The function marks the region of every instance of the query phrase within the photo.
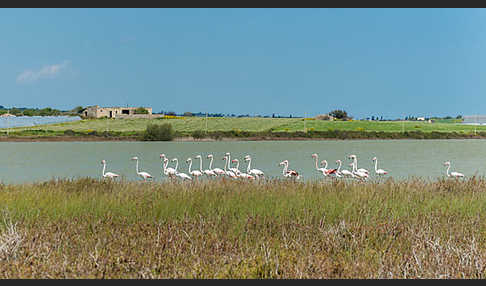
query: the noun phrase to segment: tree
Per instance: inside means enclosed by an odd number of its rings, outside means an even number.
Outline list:
[[[184,112],[183,116],[188,117],[190,117],[194,115],[190,112]]]
[[[462,119],[462,115],[457,115],[456,119]]]
[[[148,114],[148,110],[142,107],[138,107],[135,111],[135,114]]]
[[[348,117],[347,112],[343,110],[334,110],[330,112],[329,111],[329,115],[335,117],[333,118],[342,119],[347,119]]]
[[[84,109],[82,106],[78,106],[74,108],[73,107],[72,112],[79,114],[81,114]]]

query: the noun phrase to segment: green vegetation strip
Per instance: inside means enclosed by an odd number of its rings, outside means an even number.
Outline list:
[[[340,181],[330,182],[293,182],[278,180],[256,182],[212,181],[195,183],[169,182],[165,183],[113,182],[94,179],[54,180],[40,183],[0,186],[0,246],[0,278],[285,278],[484,278],[486,261],[486,178],[474,177],[464,181],[447,180],[427,181],[421,179],[374,181],[364,183]]]

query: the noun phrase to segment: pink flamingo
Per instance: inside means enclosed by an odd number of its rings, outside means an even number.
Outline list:
[[[388,174],[388,172],[382,169],[377,169],[377,157],[373,157],[372,161],[376,162],[375,163],[375,173],[379,175],[384,175]]]
[[[132,157],[131,160],[136,160],[136,171],[137,175],[144,179],[145,182],[148,178],[153,178],[149,173],[145,172],[139,172],[138,165],[139,161],[138,163],[139,158],[135,156],[136,157]]]
[[[214,155],[210,154],[206,157],[209,158],[210,158],[209,169],[209,170],[213,171],[216,175],[224,175],[226,174],[225,171],[219,168],[213,168],[215,169],[210,168],[212,167],[213,160],[213,156]]]
[[[301,176],[297,171],[293,170],[288,170],[288,164],[289,164],[288,160],[285,160],[281,162],[280,161],[279,165],[283,165],[284,166],[283,171],[283,176],[287,178],[291,178],[300,179],[301,177]]]
[[[450,170],[451,165],[450,161],[444,162],[444,165],[447,166],[447,172],[446,170],[447,177],[451,177],[451,176],[456,178],[456,179],[460,177],[465,177],[465,175],[459,172],[452,171],[454,172],[449,173],[449,168]]]
[[[119,177],[119,175],[115,173],[111,172],[107,172],[105,173],[106,166],[106,162],[107,161],[103,160],[102,159],[101,164],[103,164],[103,168],[102,173],[103,178],[111,178],[111,179]]]
[[[257,178],[261,177],[259,176],[264,176],[264,172],[258,169],[252,169],[250,168],[252,157],[251,159],[250,155],[246,155],[244,160],[248,162],[247,168],[247,172],[249,175],[253,175]]]
[[[318,168],[318,154],[315,153],[311,155],[315,160],[315,167],[317,171],[321,173],[325,176],[327,176],[326,171],[328,170],[324,167],[325,168]],[[325,161],[324,159],[323,161]],[[322,162],[321,163],[322,165]]]

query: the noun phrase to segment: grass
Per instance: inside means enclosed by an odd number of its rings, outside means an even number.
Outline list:
[[[486,223],[486,178],[473,177],[465,181],[443,179],[428,181],[418,178],[399,182],[392,179],[364,183],[340,181],[328,182],[294,182],[275,180],[261,182],[217,181],[202,181],[198,183],[157,183],[113,182],[94,179],[56,180],[32,184],[4,185],[0,187],[0,266],[0,277],[7,278],[484,278],[486,274]]]
[[[216,137],[225,137],[272,136],[276,135],[292,137],[304,135],[304,120],[300,118],[212,118],[191,117],[169,119],[92,119],[28,127],[18,127],[9,129],[10,136],[60,136],[69,135],[68,131],[78,136],[99,135],[107,131],[113,136],[124,137],[139,137],[149,123],[156,124],[170,123],[177,136],[192,136],[195,131],[206,130],[207,123],[208,136],[212,134]],[[430,123],[419,121],[398,122],[394,121],[328,121],[305,119],[306,131],[315,132],[312,137],[341,138],[430,138],[444,138],[443,134],[450,134],[450,138],[468,137],[475,135],[486,136],[486,126],[478,126],[466,125],[449,120],[449,121]],[[332,134],[336,131],[347,132],[351,134]],[[0,129],[1,133],[6,134],[7,129]],[[436,133],[431,137],[426,134]],[[374,134],[378,132],[386,134]]]

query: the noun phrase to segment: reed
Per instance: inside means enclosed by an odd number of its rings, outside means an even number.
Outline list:
[[[328,180],[324,181],[294,182],[275,179],[250,182],[235,180],[202,180],[198,182],[117,182],[90,178],[60,179],[28,184],[0,185],[0,278],[484,278],[486,262],[486,223],[486,178],[472,177],[466,180],[440,179],[431,181],[419,178],[397,181],[390,179],[365,182]]]

